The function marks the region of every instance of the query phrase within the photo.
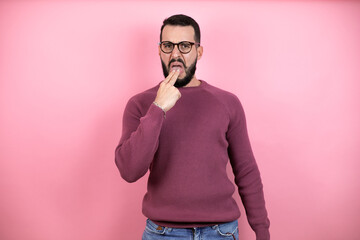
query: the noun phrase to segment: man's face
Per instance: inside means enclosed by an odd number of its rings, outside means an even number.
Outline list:
[[[186,85],[193,79],[196,68],[197,59],[200,59],[202,55],[202,46],[197,47],[193,45],[190,52],[185,54],[179,51],[178,46],[174,46],[174,50],[170,53],[166,53],[162,52],[159,45],[159,54],[161,59],[163,71],[165,77],[173,70],[180,69],[180,74],[174,86],[177,87],[182,87]],[[162,35],[162,41],[169,41],[173,43],[178,43],[184,41],[195,42],[195,34],[194,30],[192,26],[177,26],[167,25],[163,28]]]

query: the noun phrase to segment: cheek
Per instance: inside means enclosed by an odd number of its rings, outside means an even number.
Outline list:
[[[185,57],[184,60],[185,64],[187,68],[192,64],[193,64],[196,58],[196,56],[190,56],[192,57],[188,56],[190,57]]]
[[[169,61],[169,57],[165,55],[162,53],[160,56],[162,62],[167,66],[168,66]]]

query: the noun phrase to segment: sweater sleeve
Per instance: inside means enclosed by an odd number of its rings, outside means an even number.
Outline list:
[[[246,124],[245,114],[240,102],[236,96],[236,98],[231,107],[231,118],[227,134],[228,144],[229,142],[228,151],[229,157],[235,177],[235,182],[238,188],[239,193],[244,206],[249,224],[255,233],[257,240],[269,240],[270,238],[269,228],[270,224],[266,210],[262,183],[259,170],[252,151],[248,135]]]
[[[141,111],[134,100],[130,99],[125,109],[123,117],[123,126],[121,139],[115,151],[115,162],[123,179],[129,182],[134,182],[146,174],[152,162],[159,143],[159,137],[163,121],[164,121],[164,114],[162,110],[153,104],[151,104],[144,116],[141,116]]]

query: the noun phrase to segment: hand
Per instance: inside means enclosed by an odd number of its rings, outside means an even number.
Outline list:
[[[159,90],[158,88],[156,99],[155,97],[155,102],[166,112],[172,108],[181,96],[180,92],[174,85],[180,73],[180,71],[179,70],[175,71],[176,70],[172,71],[160,85]]]

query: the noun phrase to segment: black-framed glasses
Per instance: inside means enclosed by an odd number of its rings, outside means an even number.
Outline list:
[[[198,46],[201,44],[187,41],[183,41],[178,43],[174,43],[169,41],[163,41],[159,43],[161,51],[168,54],[171,53],[176,45],[181,53],[185,54],[189,53],[192,49],[193,44],[194,45]]]

